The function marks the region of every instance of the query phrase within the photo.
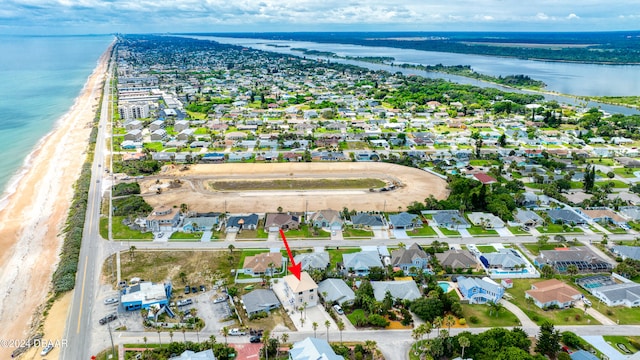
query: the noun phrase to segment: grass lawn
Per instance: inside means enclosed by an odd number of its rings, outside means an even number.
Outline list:
[[[497,252],[496,248],[490,245],[478,245],[477,248],[480,252],[485,253],[495,253]]]
[[[143,147],[152,151],[159,152],[163,150],[163,146],[161,142],[148,142],[150,143],[145,143],[144,142]]]
[[[321,229],[317,229],[318,235],[314,235],[314,230],[307,225],[301,225],[299,229],[295,230],[287,230],[284,235],[288,238],[302,238],[325,237],[330,237],[331,235],[330,233]]]
[[[595,308],[603,314],[608,317],[614,321],[619,321],[621,325],[636,325],[640,324],[640,312],[637,308],[617,307],[607,307],[603,304],[599,304],[598,300],[594,297],[590,297]]]
[[[344,238],[351,237],[372,237],[373,235],[373,231],[361,229],[355,229],[350,227],[346,227],[348,228],[343,229],[343,236]]]
[[[338,262],[342,262],[342,255],[352,253],[359,252],[361,248],[342,248],[340,249],[327,249],[327,251],[330,257],[330,269],[335,269],[336,265]]]
[[[484,304],[461,304],[464,317],[469,327],[494,327],[515,326],[519,326],[519,320],[515,315],[506,309],[499,311],[496,317],[495,313],[490,316],[490,309],[488,305]],[[471,320],[472,316],[473,317],[479,320],[474,324]]]
[[[613,171],[615,174],[625,178],[633,178],[635,177],[634,173],[633,175],[634,169],[621,167],[619,168],[614,168]]]
[[[605,158],[592,158],[587,160],[587,162],[591,164],[595,164],[609,166],[615,166],[616,164],[614,160],[613,159]]]
[[[614,348],[621,353],[627,355],[631,353],[626,353],[620,350],[617,346],[617,344],[622,344],[632,353],[637,353],[640,349],[637,348],[630,343],[630,339],[636,343],[640,343],[640,337],[636,336],[635,337],[617,336],[607,335],[603,336],[604,340]]]
[[[523,245],[534,255],[539,255],[541,249],[542,250],[554,250],[555,248],[562,247],[562,244],[554,242],[552,242],[541,246],[536,243],[526,243],[521,245]]]
[[[469,164],[473,166],[486,166],[499,165],[499,162],[494,160],[486,160],[474,159],[469,161]]]
[[[539,325],[545,320],[549,320],[555,325],[588,325],[586,324],[599,325],[598,321],[590,316],[585,314],[582,309],[575,308],[551,310],[545,311],[530,303],[525,300],[525,291],[530,290],[532,283],[543,281],[543,279],[513,279],[513,288],[506,290],[512,297],[511,302],[518,306],[530,319]]]
[[[113,216],[112,221],[112,235],[114,239],[120,239],[143,240],[152,240],[154,237],[153,233],[149,232],[145,233],[139,232],[141,231],[132,230],[127,226],[126,226],[121,222],[126,218],[123,216]],[[105,219],[101,219],[101,228],[102,226],[102,221],[104,220],[108,227],[108,218],[103,218]]]
[[[499,234],[495,230],[491,229],[483,229],[482,227],[478,226],[472,226],[466,230],[472,235],[481,236],[491,236]]]
[[[580,228],[576,227],[570,227],[567,229],[564,228],[563,225],[557,224],[547,224],[549,225],[536,227],[537,230],[541,233],[553,234],[558,233],[580,233],[584,232]]]
[[[446,228],[440,228],[440,231],[446,236],[457,237],[461,236],[460,235],[459,231],[455,230],[451,230]]]
[[[268,233],[264,231],[264,229],[260,224],[259,227],[255,230],[242,230],[241,232],[237,233],[236,238],[239,239],[264,239],[268,238]]]
[[[519,226],[509,226],[508,228],[511,233],[515,235],[530,235],[530,233],[521,229]]]
[[[610,180],[600,181],[596,182],[595,184],[599,186],[602,186],[606,184],[611,182],[615,185],[612,186],[615,188],[627,188],[630,186],[629,185],[619,180],[613,179],[608,179]]]
[[[437,235],[435,231],[432,227],[428,226],[424,226],[422,227],[411,231],[407,231],[408,236],[426,237],[431,236],[435,236]]]
[[[243,249],[240,254],[238,263],[240,267],[243,263],[244,265],[244,259],[248,256],[253,256],[262,253],[266,253],[270,251],[266,249]]]
[[[588,225],[590,230],[591,230],[595,233],[598,234],[602,234],[602,231],[601,231],[593,226],[592,225]]]
[[[187,232],[175,232],[171,234],[170,240],[193,240],[200,241],[202,237],[203,233],[201,232],[185,233]],[[217,239],[217,236],[213,235],[212,239]]]
[[[350,322],[355,326],[357,317],[359,316],[364,317],[365,315],[364,310],[360,309],[356,309],[351,313],[346,315]]]

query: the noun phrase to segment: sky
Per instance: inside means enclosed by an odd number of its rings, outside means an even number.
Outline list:
[[[611,31],[640,29],[640,1],[635,0],[379,0],[2,0],[0,10],[0,34],[75,34],[181,32],[257,32],[280,31],[513,31]]]

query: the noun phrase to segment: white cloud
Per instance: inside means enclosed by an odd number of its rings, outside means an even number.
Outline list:
[[[571,20],[575,19],[579,19],[581,18],[577,15],[573,13],[569,14],[569,16],[568,14],[567,19]]]

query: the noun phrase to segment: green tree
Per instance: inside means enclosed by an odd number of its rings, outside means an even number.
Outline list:
[[[543,246],[547,244],[550,239],[551,238],[547,235],[542,235],[537,237],[537,243],[539,246]]]
[[[560,341],[561,337],[560,333],[555,329],[552,323],[548,321],[544,321],[540,327],[540,331],[538,336],[538,340],[535,346],[535,351],[548,357],[551,359],[556,359],[557,354],[561,349]]]
[[[464,336],[460,336],[457,338],[458,342],[458,343],[461,348],[461,358],[464,359],[464,356],[465,348],[469,347],[470,343],[470,341],[468,337]]]

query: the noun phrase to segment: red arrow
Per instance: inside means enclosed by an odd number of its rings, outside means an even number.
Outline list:
[[[288,269],[299,281],[301,278],[301,263],[296,264],[288,244],[284,233],[282,229],[280,229],[280,234],[284,243],[290,262],[292,265],[288,267]]]

